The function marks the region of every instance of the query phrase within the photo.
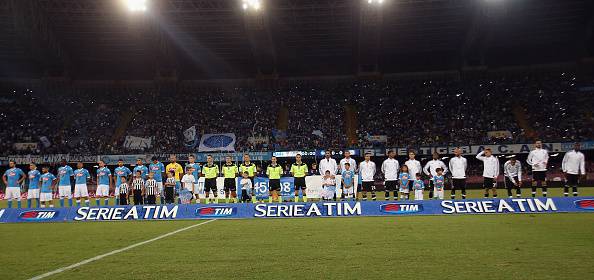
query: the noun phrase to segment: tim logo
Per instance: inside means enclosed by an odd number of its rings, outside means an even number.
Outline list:
[[[52,219],[56,217],[58,213],[58,211],[49,210],[43,211],[35,210],[31,210],[33,211],[27,211],[20,213],[19,218],[19,219],[29,221],[39,221],[48,220]]]
[[[236,215],[237,211],[238,210],[234,207],[217,206],[213,206],[211,207],[203,207],[196,209],[196,215],[200,217],[228,217]]]
[[[584,199],[582,200],[578,200],[574,202],[577,208],[587,210],[594,210],[594,199]]]
[[[418,204],[408,203],[390,203],[388,204],[384,204],[380,205],[380,211],[384,213],[391,214],[405,214],[412,213],[421,212],[423,209],[422,205]]]

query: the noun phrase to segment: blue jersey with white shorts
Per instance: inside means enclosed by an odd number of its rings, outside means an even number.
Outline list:
[[[4,176],[8,177],[7,178],[7,187],[19,187],[18,182],[21,177],[21,176],[25,175],[23,171],[19,168],[14,167],[5,171]]]
[[[122,184],[121,183],[121,177],[126,177],[133,173],[131,171],[128,167],[123,166],[119,166],[114,169],[114,172],[116,176],[116,185]]]
[[[41,186],[41,193],[52,193],[52,184],[53,182],[56,178],[53,174],[48,172],[48,173],[43,174],[40,176]]]
[[[355,176],[354,171],[350,170],[346,170],[342,172],[342,179],[344,182],[345,186],[349,186],[352,187],[354,182],[354,178]]]
[[[442,175],[435,175],[437,176],[433,176],[434,187],[438,190],[442,190],[444,187],[444,181],[445,183],[444,176]]]
[[[424,188],[424,181],[422,180],[414,180],[413,187],[414,190],[423,190]]]
[[[149,172],[152,172],[154,177],[153,177],[157,182],[161,183],[163,182],[162,177],[162,173],[166,172],[165,171],[165,168],[163,164],[164,163],[158,162],[156,163],[151,163],[149,166]]]
[[[72,178],[69,178],[75,174],[73,174],[73,170],[70,166],[66,165],[59,168],[58,169],[59,186],[70,186],[71,182],[70,179]]]
[[[111,175],[111,171],[107,167],[104,167],[97,169],[98,185],[110,185],[109,176]]]
[[[409,189],[410,178],[410,174],[406,172],[401,172],[399,176],[400,187],[399,188],[401,192],[404,191],[408,191]]]
[[[87,169],[83,168],[74,170],[75,184],[79,185],[80,184],[86,184],[88,179],[90,179],[90,174]]]
[[[29,184],[28,190],[38,189],[39,188],[39,184],[41,173],[37,170],[32,170],[28,172]]]
[[[143,180],[146,180],[148,176],[148,168],[144,165],[138,165],[133,169],[133,173],[135,174],[139,171],[141,172],[141,176]]]

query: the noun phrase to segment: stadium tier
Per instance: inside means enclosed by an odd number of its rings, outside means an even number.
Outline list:
[[[197,138],[205,134],[230,133],[236,136],[233,149],[237,151],[270,151],[302,149],[441,146],[491,144],[528,143],[535,139],[542,139],[547,142],[568,142],[594,139],[594,122],[591,110],[594,99],[591,80],[576,80],[575,74],[560,73],[548,74],[457,80],[430,79],[416,80],[309,82],[298,83],[272,90],[234,87],[184,88],[171,95],[160,94],[156,89],[77,90],[73,92],[28,89],[20,87],[3,87],[1,95],[5,110],[0,116],[4,128],[0,133],[0,147],[3,154],[116,154],[140,152],[145,153],[185,153],[198,151]]]

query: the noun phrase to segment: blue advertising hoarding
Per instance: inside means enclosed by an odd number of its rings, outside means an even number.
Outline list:
[[[52,208],[28,209],[0,209],[0,222],[5,223],[30,222],[62,222],[95,221],[146,220],[171,220],[206,219],[220,218],[227,219],[262,218],[323,217],[389,216],[414,215],[448,215],[471,214],[501,214],[534,213],[594,212],[594,197],[572,197],[568,198],[527,198],[505,199],[448,200],[410,201],[322,202],[306,203],[204,204],[156,205]]]

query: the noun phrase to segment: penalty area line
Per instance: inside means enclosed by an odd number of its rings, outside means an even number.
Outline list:
[[[216,220],[217,219],[213,219],[207,221],[182,228],[162,235],[158,236],[154,238],[130,245],[126,247],[118,249],[81,261],[77,263],[44,273],[34,277],[30,278],[30,280],[42,279],[80,266],[87,264],[91,262],[99,260],[109,256],[123,252],[134,248],[140,246],[156,241],[187,230],[203,225],[207,224]]]

